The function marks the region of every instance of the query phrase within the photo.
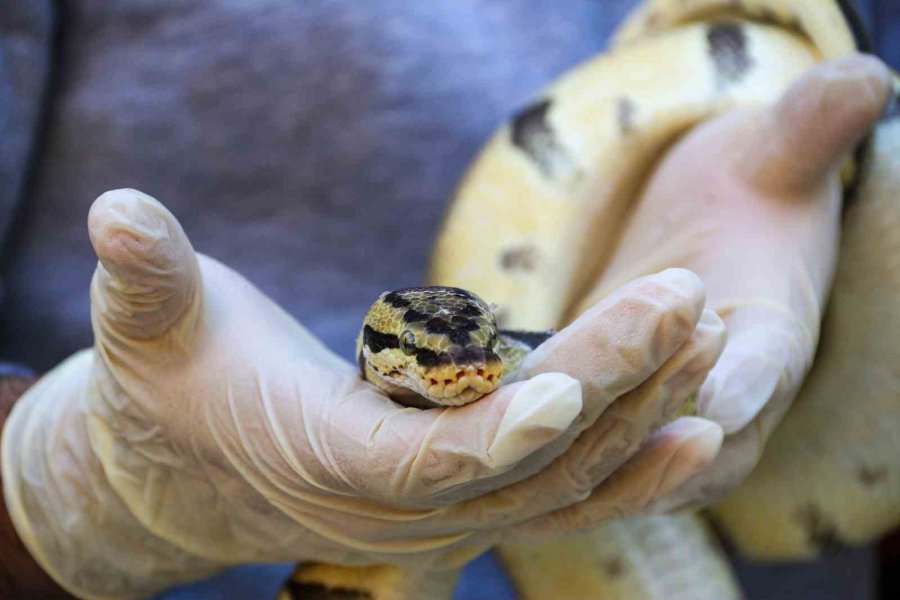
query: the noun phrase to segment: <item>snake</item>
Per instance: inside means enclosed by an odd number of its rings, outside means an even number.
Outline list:
[[[427,286],[401,289],[383,293],[367,311],[357,342],[357,354],[361,377],[384,391],[396,401],[407,406],[422,408],[463,405],[477,400],[496,389],[513,375],[529,352],[550,336],[553,332],[501,331],[490,305],[472,292],[460,288],[445,286]]]
[[[616,30],[609,48],[553,81],[497,130],[470,165],[452,199],[434,246],[425,286],[382,293],[366,315],[356,346],[361,376],[403,404],[425,409],[471,403],[513,377],[517,367],[541,337],[528,339],[513,332],[547,333],[565,326],[595,300],[586,296],[617,240],[599,235],[606,223],[623,221],[649,173],[673,142],[696,125],[730,111],[772,104],[816,62],[872,48],[850,0],[643,0]],[[686,514],[621,520],[575,536],[530,545],[501,545],[497,551],[520,597],[524,600],[614,598],[622,600],[731,600],[743,597],[721,547],[702,516]],[[298,566],[279,593],[278,600],[375,600],[450,599],[457,573],[429,573],[386,564],[360,568],[306,562]],[[845,197],[864,204],[865,194],[885,196],[888,183],[856,185],[864,176],[890,178],[890,168],[871,173],[870,164],[882,164],[896,143],[880,143],[872,149],[866,143],[844,164]],[[755,521],[732,517],[731,523],[745,523],[745,537],[770,529]],[[752,496],[752,503],[764,513],[781,508],[766,501],[771,495]],[[880,532],[900,518],[881,510]],[[859,404],[842,402],[844,409],[859,411]],[[900,128],[893,128],[891,140],[900,141]],[[730,514],[749,512],[746,502]],[[867,260],[879,260],[878,253],[867,252]],[[809,518],[815,530],[823,521]]]

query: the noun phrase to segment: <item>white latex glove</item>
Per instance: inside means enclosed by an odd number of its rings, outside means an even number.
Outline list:
[[[239,275],[211,259],[196,255],[176,219],[157,201],[135,190],[118,190],[99,197],[89,215],[90,237],[100,259],[91,287],[94,348],[74,355],[40,380],[18,403],[4,428],[2,462],[5,499],[18,533],[41,566],[73,594],[87,598],[139,597],[243,561],[315,560],[347,564],[416,561],[429,568],[458,565],[504,536],[520,532],[555,532],[637,510],[675,488],[710,462],[721,444],[721,427],[698,418],[681,419],[654,433],[706,376],[724,346],[724,325],[704,307],[704,286],[689,270],[671,270],[635,281],[611,295],[529,357],[520,380],[471,405],[456,409],[406,410],[358,377],[356,367],[339,359]]]
[[[652,504],[659,511],[714,502],[733,490],[755,466],[769,437],[795,397],[813,360],[822,317],[836,262],[842,195],[839,168],[884,109],[892,82],[887,68],[874,57],[857,55],[817,65],[773,107],[752,112],[732,113],[698,127],[672,148],[652,176],[604,274],[584,305],[592,304],[632,277],[674,266],[690,268],[702,278],[707,288],[708,304],[726,323],[729,340],[723,355],[698,394],[699,415],[722,424],[726,435],[724,448],[713,465],[674,494]]]

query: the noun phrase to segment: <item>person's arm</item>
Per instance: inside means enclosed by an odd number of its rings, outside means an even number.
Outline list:
[[[74,598],[57,585],[40,567],[31,556],[16,533],[6,508],[4,497],[0,493],[0,598],[16,598],[22,600],[36,599],[47,600],[70,599]],[[0,375],[0,429],[4,425],[9,414],[18,399],[37,378],[20,375]],[[0,474],[0,483],[2,483],[2,474]]]

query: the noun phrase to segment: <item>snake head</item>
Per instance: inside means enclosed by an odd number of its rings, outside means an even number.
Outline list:
[[[496,351],[498,340],[497,325],[489,305],[472,293],[458,288],[434,286],[403,289],[382,294],[367,313],[359,345],[359,358],[364,377],[390,394],[399,402],[414,405],[442,405],[457,406],[474,401],[497,388],[504,371],[503,361]],[[418,396],[426,402],[418,402],[410,395]]]

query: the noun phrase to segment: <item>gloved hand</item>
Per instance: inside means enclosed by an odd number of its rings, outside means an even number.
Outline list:
[[[819,64],[793,86],[774,107],[753,112],[731,113],[698,127],[673,147],[651,177],[601,279],[582,305],[587,306],[610,293],[617,285],[636,276],[675,265],[695,270],[707,286],[708,304],[726,323],[729,341],[722,356],[698,394],[699,415],[721,424],[726,434],[723,450],[712,466],[675,493],[652,504],[657,512],[712,503],[733,490],[757,463],[768,438],[789,407],[813,361],[823,312],[835,265],[842,201],[840,166],[884,110],[892,83],[888,69],[874,57],[858,55]]]
[[[689,270],[671,270],[638,280],[611,294],[528,358],[520,379],[476,403],[457,409],[410,410],[395,404],[234,271],[196,253],[176,220],[158,201],[131,189],[101,195],[88,216],[91,240],[100,259],[91,286],[94,349],[79,352],[49,373],[23,396],[6,425],[1,453],[6,504],[21,537],[43,568],[72,593],[87,598],[138,597],[240,562],[310,559],[345,564],[419,560],[426,567],[455,566],[504,536],[521,530],[553,532],[633,511],[674,489],[713,460],[721,442],[721,427],[699,418],[682,418],[656,431],[703,380],[724,346],[724,325],[704,307],[704,286]]]

